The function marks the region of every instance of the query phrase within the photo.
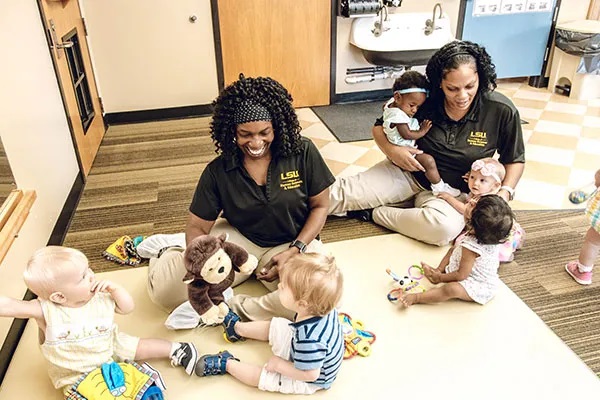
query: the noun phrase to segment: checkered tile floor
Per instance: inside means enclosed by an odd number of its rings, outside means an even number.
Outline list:
[[[538,89],[531,87],[524,81],[507,80],[499,82],[497,90],[510,97],[520,111],[521,118],[529,122],[522,127],[526,144],[526,166],[524,174],[517,188],[515,199],[512,203],[513,209],[558,209],[582,207],[585,205],[575,206],[568,201],[568,192],[585,186],[589,190],[595,172],[600,166],[600,93],[598,99],[582,101],[551,93],[545,88]],[[337,176],[347,176],[363,171],[384,158],[373,140],[340,144],[309,107],[297,110],[303,129],[302,133],[313,140],[333,173]]]

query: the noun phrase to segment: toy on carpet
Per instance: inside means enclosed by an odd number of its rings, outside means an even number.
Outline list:
[[[125,235],[119,238],[104,250],[102,254],[106,259],[125,265],[136,266],[140,264],[141,258],[137,252],[136,247],[143,239],[143,236],[138,236],[133,239],[129,236]]]
[[[340,312],[338,316],[341,324],[344,336],[345,346],[344,359],[348,359],[353,357],[357,354],[364,357],[369,356],[371,352],[371,344],[377,339],[373,332],[365,330],[362,321],[352,319],[348,314]]]
[[[580,189],[575,190],[571,192],[570,193],[568,197],[570,202],[574,204],[580,204],[588,200],[588,199],[592,197],[598,192],[599,188],[595,187],[595,189],[591,191],[585,191],[584,189],[587,187],[592,185],[593,184],[589,184]]]
[[[401,286],[398,288],[396,288],[390,291],[387,295],[388,300],[392,302],[398,300],[400,292],[405,292],[407,293],[411,291],[418,290],[425,291],[425,289],[420,285],[419,281],[423,278],[424,274],[423,268],[420,266],[415,264],[408,268],[408,276],[401,277],[397,275],[388,268],[387,267],[386,272]],[[419,275],[413,275],[413,270],[419,270]]]
[[[188,286],[188,298],[191,305],[205,324],[220,324],[230,310],[224,300],[223,292],[233,284],[235,272],[250,274],[258,265],[257,259],[240,246],[227,241],[227,235],[223,234],[217,237],[209,235],[202,235],[195,238],[187,247],[184,254],[184,262],[187,272],[183,279]]]

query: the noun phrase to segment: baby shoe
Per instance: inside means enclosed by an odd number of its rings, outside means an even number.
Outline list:
[[[196,349],[193,343],[180,343],[180,346],[175,350],[171,356],[171,365],[175,367],[178,366],[182,366],[185,370],[188,375],[191,375],[194,371],[198,358],[198,354]]]
[[[245,340],[243,337],[235,332],[235,324],[240,321],[240,317],[235,313],[233,311],[229,310],[228,314],[224,318],[223,323],[224,331],[224,336],[225,340],[231,343],[235,343],[236,342]]]
[[[453,187],[446,183],[442,183],[444,184],[438,188],[437,186],[432,184],[431,186],[433,194],[437,196],[439,194],[443,192],[449,193],[451,196],[456,197],[460,195],[461,191],[457,189],[453,188]]]
[[[566,264],[565,268],[567,273],[578,283],[584,285],[590,285],[592,282],[592,271],[586,272],[580,272],[579,267],[579,263],[576,259]]]
[[[222,375],[226,374],[226,367],[228,359],[233,359],[239,362],[239,359],[235,358],[232,354],[225,350],[220,352],[216,354],[210,355],[209,354],[201,356],[196,365],[195,369],[195,373],[197,376]]]

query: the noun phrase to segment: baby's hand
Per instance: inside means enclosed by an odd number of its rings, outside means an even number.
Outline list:
[[[265,369],[269,372],[277,373],[279,367],[284,360],[281,358],[277,356],[273,355],[269,360],[265,366]]]
[[[427,133],[430,129],[432,126],[432,122],[429,120],[423,120],[420,125],[420,131],[423,133]]]
[[[101,281],[96,281],[93,285],[91,291],[95,293],[104,292],[108,293],[112,293],[118,286],[114,283],[108,280],[103,280]]]
[[[595,176],[595,185],[596,187],[600,187],[600,169],[596,171]]]
[[[426,263],[422,262],[421,264],[424,272],[425,277],[432,283],[436,284],[441,282],[441,273],[436,269],[434,269]]]

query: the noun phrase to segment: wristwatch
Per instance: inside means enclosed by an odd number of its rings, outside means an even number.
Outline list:
[[[511,187],[506,185],[504,185],[500,187],[500,190],[504,190],[509,193],[509,200],[513,200],[515,192],[515,191],[516,190]]]
[[[296,239],[297,240],[292,241],[289,247],[291,247],[289,248],[295,247],[299,249],[300,253],[304,253],[306,250],[307,245],[301,241]]]

